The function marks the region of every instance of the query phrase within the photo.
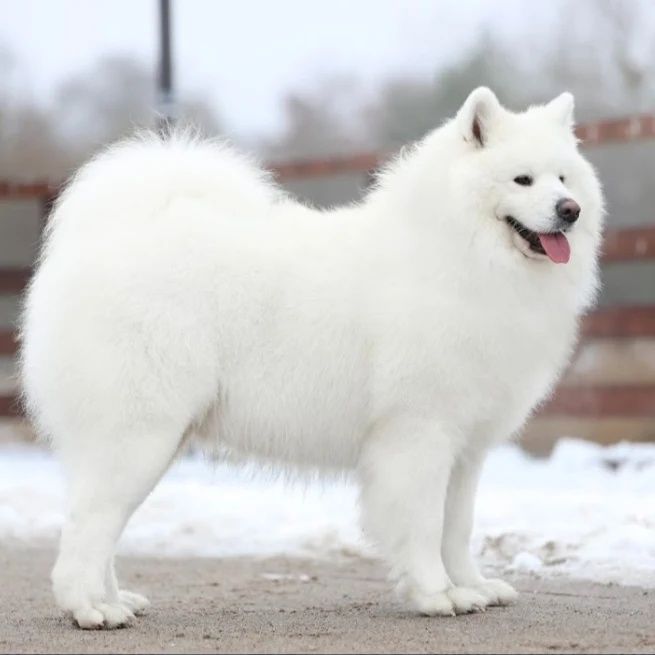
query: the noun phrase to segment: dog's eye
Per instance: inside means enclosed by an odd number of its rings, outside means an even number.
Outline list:
[[[533,181],[532,177],[528,175],[522,175],[514,178],[514,182],[517,184],[524,186],[528,186],[532,185]]]
[[[565,181],[565,177],[562,175],[560,175],[559,178],[560,182],[564,183]]]

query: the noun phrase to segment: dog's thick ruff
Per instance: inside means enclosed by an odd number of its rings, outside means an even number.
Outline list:
[[[574,345],[579,316],[593,299],[597,284],[597,253],[603,211],[600,188],[591,166],[579,155],[572,131],[572,97],[568,94],[519,115],[503,109],[488,88],[475,90],[456,116],[390,165],[362,204],[322,213],[286,198],[263,172],[228,148],[180,135],[135,138],[110,148],[80,170],[56,204],[37,271],[26,298],[22,329],[22,374],[27,410],[59,454],[70,485],[70,510],[52,580],[57,601],[84,628],[121,626],[148,604],[142,596],[119,590],[113,571],[113,548],[127,520],[164,473],[186,434],[196,433],[231,453],[286,467],[356,468],[362,484],[363,524],[389,561],[400,588],[421,613],[447,615],[510,601],[516,594],[505,582],[483,579],[469,553],[475,486],[488,447],[517,433],[533,408],[550,392]],[[555,206],[565,197],[583,208],[575,225],[559,223]],[[571,246],[568,264],[562,247],[552,256],[538,246],[538,240]]]

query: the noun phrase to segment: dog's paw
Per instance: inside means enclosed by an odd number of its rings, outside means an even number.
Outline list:
[[[119,593],[119,597],[120,603],[129,609],[135,616],[141,616],[145,611],[149,607],[150,603],[148,599],[142,595],[137,593],[125,590],[121,590]]]
[[[452,601],[457,614],[485,611],[485,609],[488,604],[487,598],[477,590],[472,588],[455,586],[451,588],[446,592]]]
[[[415,592],[410,595],[410,602],[417,611],[426,616],[455,616],[456,612],[453,602],[446,592],[440,592],[429,594],[422,592]]]
[[[81,607],[72,611],[73,617],[78,626],[83,629],[93,630],[106,629],[114,629],[127,627],[134,619],[134,613],[126,606],[120,603],[97,603]]]
[[[485,579],[483,583],[474,588],[487,599],[488,605],[494,606],[499,605],[508,605],[515,601],[518,597],[518,592],[509,584],[499,579]]]
[[[452,587],[444,591],[431,593],[416,589],[409,590],[405,595],[416,610],[427,616],[452,616],[485,610],[489,600],[475,589],[463,587]]]

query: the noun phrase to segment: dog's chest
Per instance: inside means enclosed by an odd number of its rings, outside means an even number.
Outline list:
[[[480,315],[475,323],[470,323],[468,335],[460,337],[472,345],[469,353],[464,346],[461,357],[463,376],[459,379],[461,396],[465,387],[477,396],[467,409],[469,415],[482,424],[502,426],[501,431],[512,431],[520,425],[531,410],[549,393],[568,361],[575,340],[576,318],[573,312],[557,312],[535,303],[521,303],[508,303],[504,309],[499,307]]]
[[[428,411],[433,411],[464,431],[484,429],[494,432],[511,432],[519,426],[531,410],[550,390],[567,361],[574,343],[577,319],[573,310],[554,311],[549,305],[530,298],[521,298],[508,294],[495,296],[483,293],[474,298],[453,294],[431,305],[430,311],[414,322],[405,335],[407,366],[398,378],[412,386],[407,394],[419,398]]]

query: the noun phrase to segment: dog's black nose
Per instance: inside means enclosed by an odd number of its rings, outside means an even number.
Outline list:
[[[581,209],[577,202],[569,198],[565,198],[559,200],[556,204],[556,211],[558,218],[559,218],[569,224],[573,224],[578,219]]]

